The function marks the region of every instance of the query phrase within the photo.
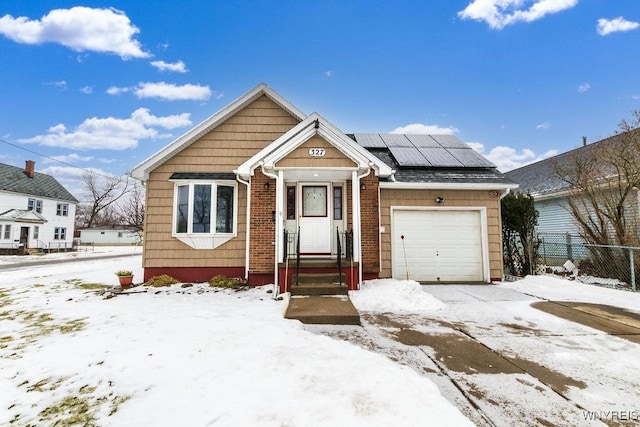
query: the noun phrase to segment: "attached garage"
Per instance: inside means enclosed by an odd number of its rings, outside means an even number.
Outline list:
[[[396,207],[391,209],[392,231],[392,274],[394,279],[410,279],[422,282],[489,282],[486,234],[486,210],[482,208],[416,208]]]

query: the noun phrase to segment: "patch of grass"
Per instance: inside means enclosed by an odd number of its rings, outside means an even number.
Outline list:
[[[56,421],[51,425],[56,426],[82,425],[85,426],[95,426],[95,419],[93,415],[90,411],[90,406],[88,400],[75,396],[67,396],[55,404],[46,408],[39,413],[40,418],[39,421],[46,422]]]
[[[11,336],[7,335],[8,336],[4,336],[0,337],[0,349],[6,348],[10,345],[8,344],[14,340],[15,339]]]
[[[77,288],[85,290],[94,290],[112,288],[113,286],[101,283],[89,283],[85,282],[81,279],[67,279],[63,282],[74,286]]]
[[[208,282],[210,287],[223,288],[241,288],[247,285],[244,280],[239,278],[228,278],[223,275],[218,275],[213,278]]]
[[[178,280],[168,275],[163,275],[159,276],[156,276],[148,280],[145,284],[146,286],[157,287],[165,287],[170,286],[174,284],[180,283]]]
[[[40,392],[51,391],[55,390],[60,387],[60,385],[68,379],[68,377],[61,377],[54,381],[53,382],[51,376],[41,380],[29,387],[28,386],[27,392]],[[23,385],[27,385],[24,382]]]
[[[119,405],[120,405],[130,399],[132,397],[124,395],[126,396],[116,396],[112,399],[111,404],[111,409],[109,413],[109,417],[110,416],[116,413],[118,409]]]

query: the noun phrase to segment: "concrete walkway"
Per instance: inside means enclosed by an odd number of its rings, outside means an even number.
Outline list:
[[[640,425],[640,377],[635,373],[620,375],[621,369],[616,361],[634,361],[640,359],[640,346],[636,342],[640,316],[636,313],[599,306],[546,301],[516,291],[495,286],[437,285],[423,288],[447,305],[447,309],[429,316],[370,313],[361,313],[362,328],[307,326],[309,330],[339,338],[384,355],[421,373],[435,382],[444,396],[454,404],[477,425],[494,426],[567,425]],[[586,319],[588,326],[580,323]]]

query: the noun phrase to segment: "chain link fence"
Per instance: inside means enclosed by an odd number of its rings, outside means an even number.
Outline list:
[[[636,291],[640,286],[640,247],[590,244],[579,236],[566,233],[539,233],[537,239],[539,244],[538,248],[536,274],[547,272],[554,272],[571,273],[576,275],[576,280],[586,283]],[[571,261],[570,265],[565,263]],[[577,267],[577,271],[572,268]]]

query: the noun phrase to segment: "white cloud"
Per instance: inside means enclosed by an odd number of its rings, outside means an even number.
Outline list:
[[[51,156],[49,159],[45,158],[44,161],[46,163],[51,163],[57,161],[57,162],[68,163],[86,162],[95,159],[91,156],[81,156],[76,153],[71,153],[73,154],[65,155]]]
[[[139,41],[133,38],[140,30],[132,24],[124,12],[111,8],[104,8],[100,9],[79,6],[69,9],[56,9],[51,11],[39,20],[31,20],[26,17],[15,18],[9,14],[0,18],[0,33],[17,43],[30,44],[40,44],[48,42],[58,43],[78,52],[90,51],[115,54],[124,59],[131,58],[143,58],[150,57],[149,53],[143,51]]]
[[[597,31],[601,36],[605,36],[612,33],[617,32],[624,32],[633,30],[639,27],[640,23],[626,20],[621,16],[614,19],[609,20],[604,18],[598,19],[597,24]]]
[[[131,92],[131,88],[125,87],[119,87],[111,86],[113,87],[109,87],[106,91],[107,94],[112,95],[119,95],[123,93]]]
[[[532,22],[550,14],[554,14],[573,7],[578,4],[578,0],[496,0],[474,0],[463,10],[458,12],[458,16],[463,19],[471,19],[486,22],[491,28],[500,30],[507,26],[520,22]]]
[[[580,93],[584,93],[591,89],[591,85],[588,83],[584,83],[578,86],[578,92]]]
[[[93,88],[89,86],[86,86],[78,90],[81,92],[88,95],[88,94],[92,94],[93,90]]]
[[[497,166],[501,172],[506,172],[544,159],[558,154],[558,150],[549,150],[542,154],[537,154],[532,150],[527,148],[523,149],[519,152],[515,149],[511,147],[499,146],[492,148],[489,153],[484,153],[484,145],[479,143],[467,143],[472,148],[481,154]]]
[[[186,73],[188,71],[184,62],[180,60],[174,63],[168,63],[164,61],[152,61],[150,64],[161,72],[166,71],[182,73]]]
[[[394,129],[391,133],[398,134],[422,134],[445,135],[452,135],[460,130],[456,128],[452,127],[441,127],[437,125],[427,125],[419,123],[414,123]]]
[[[57,87],[63,90],[66,90],[67,88],[67,82],[64,80],[60,80],[62,81],[56,81],[44,83],[46,84],[44,85]]]
[[[144,83],[139,83],[134,92],[138,98],[156,98],[173,101],[176,100],[206,100],[210,98],[212,94],[211,89],[207,86],[188,84],[180,86],[163,82],[153,83],[148,82]]]
[[[330,70],[328,70],[324,72],[325,77],[330,78],[333,76],[333,72]]]
[[[544,123],[539,124],[536,126],[536,130],[545,130],[550,128],[551,127],[550,123],[546,122],[542,122]]]
[[[101,118],[94,117],[87,119],[71,131],[63,124],[53,126],[49,129],[47,134],[19,140],[22,143],[33,143],[44,146],[61,147],[79,150],[104,149],[113,150],[123,150],[137,147],[140,139],[153,139],[169,137],[172,135],[162,133],[156,128],[173,129],[191,125],[189,113],[159,117],[151,115],[147,109],[141,108],[132,113],[130,117],[123,119],[111,117]]]

